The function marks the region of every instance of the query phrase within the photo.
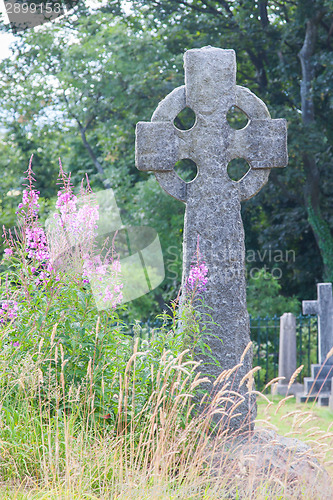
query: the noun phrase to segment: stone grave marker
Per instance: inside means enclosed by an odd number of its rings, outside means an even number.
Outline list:
[[[296,331],[296,319],[293,313],[284,313],[280,318],[279,352],[278,377],[284,377],[284,380],[280,380],[276,388],[272,386],[272,392],[284,395],[289,394],[294,394],[294,395],[303,390],[303,385],[299,383],[295,382],[289,387],[289,383],[297,367]]]
[[[311,364],[311,377],[304,377],[304,389],[303,393],[297,395],[297,402],[317,401],[320,406],[328,406],[331,392],[333,389],[332,379],[333,375],[333,355],[328,357],[329,352],[333,347],[333,306],[332,283],[319,283],[317,286],[317,300],[309,301],[302,301],[303,314],[317,315],[318,319],[318,358],[319,364]]]
[[[234,51],[210,47],[187,50],[184,57],[185,85],[174,89],[157,107],[150,122],[138,122],[136,132],[136,165],[139,170],[154,172],[158,182],[167,193],[186,204],[183,247],[183,286],[189,274],[191,263],[195,259],[198,237],[201,255],[209,270],[207,289],[204,295],[205,303],[210,309],[205,310],[213,317],[207,321],[207,329],[212,333],[205,338],[220,366],[211,363],[209,355],[198,352],[198,358],[203,360],[202,373],[214,380],[223,369],[229,369],[239,363],[242,354],[250,340],[249,318],[246,303],[245,258],[244,231],[241,216],[241,203],[257,194],[267,181],[271,168],[287,166],[287,143],[286,121],[282,119],[272,119],[265,104],[246,88],[236,85],[236,59]],[[196,163],[198,171],[197,177],[187,184],[175,173],[174,166],[180,159],[189,159]],[[229,162],[236,158],[244,158],[250,167],[243,178],[236,182],[229,177],[227,170]],[[175,126],[174,119],[186,107],[191,108],[197,117],[192,129],[182,131]],[[242,130],[234,130],[227,121],[227,112],[234,106],[243,111],[249,120]],[[252,351],[248,350],[242,366],[234,376],[232,389],[238,391],[239,380],[252,368]],[[231,427],[239,429],[248,418],[249,402],[245,396],[244,404],[237,408],[239,415],[230,422]],[[247,390],[244,383],[240,392],[245,394]],[[255,409],[249,411],[254,418]]]
[[[333,348],[333,308],[332,283],[319,283],[317,286],[317,300],[309,301],[302,301],[303,314],[305,315],[309,314],[318,316],[318,353],[319,363],[323,364],[329,351]],[[333,364],[333,355],[326,362],[326,364]]]

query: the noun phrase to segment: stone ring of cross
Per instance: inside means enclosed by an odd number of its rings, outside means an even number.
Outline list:
[[[249,90],[236,84],[236,57],[234,51],[210,47],[188,50],[184,55],[185,85],[175,89],[159,104],[152,117],[151,122],[138,122],[136,133],[136,165],[140,171],[153,171],[159,183],[165,191],[176,199],[187,202],[196,184],[215,182],[232,191],[237,190],[240,202],[246,200],[258,193],[268,179],[271,168],[287,166],[287,128],[285,119],[272,119],[265,104]],[[197,166],[198,174],[194,180],[188,183],[179,177],[174,169],[175,164],[181,159],[191,159]],[[243,178],[237,181],[230,179],[227,172],[228,165],[234,158],[244,158],[251,167]],[[249,119],[248,123],[243,129],[235,130],[228,124],[227,117],[228,112],[232,106],[239,108]],[[179,113],[187,107],[192,109],[196,116],[195,124],[188,130],[180,130],[174,124],[174,120]]]

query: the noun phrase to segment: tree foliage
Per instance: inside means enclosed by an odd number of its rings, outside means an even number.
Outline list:
[[[176,87],[183,84],[182,55],[185,50],[206,45],[236,49],[238,70],[236,83],[248,87],[267,104],[273,118],[283,117],[288,119],[289,165],[286,169],[272,171],[268,185],[257,195],[242,206],[247,248],[262,254],[268,249],[283,252],[294,251],[295,258],[280,261],[282,294],[309,298],[315,294],[314,282],[333,277],[332,241],[333,211],[332,130],[332,16],[328,0],[277,1],[261,0],[183,0],[132,0],[123,11],[123,2],[113,1],[94,11],[79,3],[73,15],[46,26],[21,34],[16,44],[15,57],[1,62],[1,115],[5,130],[1,147],[1,193],[2,221],[12,221],[16,192],[21,190],[22,173],[32,151],[40,190],[49,198],[56,194],[51,181],[56,176],[58,155],[77,181],[87,172],[95,188],[113,187],[125,224],[148,224],[158,229],[166,261],[167,276],[162,288],[152,294],[161,304],[175,293],[180,281],[183,205],[164,195],[152,176],[137,171],[134,164],[135,125],[138,120],[148,120],[160,100]],[[266,265],[270,271],[276,267],[268,255],[248,265],[249,269]],[[150,302],[145,300],[144,310],[149,310]]]
[[[260,248],[274,247],[280,249],[294,248],[296,252],[296,262],[290,270],[286,264],[283,282],[284,292],[296,292],[305,296],[316,280],[326,279],[331,280],[333,275],[332,248],[332,168],[332,111],[332,34],[333,26],[331,4],[325,0],[304,0],[300,2],[288,1],[284,2],[264,0],[251,1],[203,0],[158,0],[151,2],[143,0],[133,0],[134,16],[144,16],[150,27],[168,32],[168,44],[176,43],[180,51],[188,48],[186,35],[182,44],[180,33],[188,32],[192,34],[192,47],[198,47],[208,44],[237,50],[238,83],[248,87],[267,103],[273,118],[286,117],[289,124],[289,167],[285,170],[272,172],[270,182],[263,191],[243,207],[248,243]],[[255,227],[249,227],[254,219]]]

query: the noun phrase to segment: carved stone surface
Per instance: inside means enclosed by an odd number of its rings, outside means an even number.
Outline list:
[[[204,299],[215,325],[207,324],[207,328],[213,335],[207,337],[206,342],[221,365],[210,364],[212,359],[198,352],[198,358],[203,360],[202,373],[208,374],[213,381],[223,369],[228,369],[237,364],[250,339],[249,330],[249,320],[246,305],[245,259],[244,232],[241,216],[241,202],[254,196],[266,184],[271,168],[287,166],[286,121],[282,119],[272,120],[265,104],[247,89],[236,85],[236,59],[234,51],[208,47],[186,51],[184,58],[185,85],[174,90],[159,105],[153,115],[151,122],[138,122],[136,133],[136,164],[138,169],[154,171],[157,179],[164,190],[173,197],[186,203],[183,250],[183,285],[189,273],[191,264],[196,254],[196,247],[199,236],[200,251],[209,270],[209,279]],[[187,184],[173,171],[176,161],[187,158],[195,162],[198,169],[197,177]],[[230,179],[227,170],[229,162],[236,158],[244,158],[251,167],[244,177],[237,182]],[[174,124],[174,119],[187,105],[196,113],[195,125],[189,130],[178,130]],[[249,122],[242,130],[235,130],[228,124],[227,113],[232,106],[236,106],[248,116]],[[234,380],[233,389],[237,391],[239,381],[252,367],[252,350],[245,357],[243,367],[238,370]],[[249,410],[248,401],[236,410],[242,414],[231,422],[231,427],[240,428]],[[246,387],[240,391],[245,393]]]

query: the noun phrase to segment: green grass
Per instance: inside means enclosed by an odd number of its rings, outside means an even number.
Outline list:
[[[292,432],[293,437],[297,437],[298,430],[295,428],[293,431],[293,416],[287,417],[291,412],[298,411],[302,413],[308,413],[312,415],[312,419],[308,422],[305,422],[302,428],[305,429],[310,429],[315,424],[319,430],[326,432],[331,424],[333,432],[333,412],[327,407],[321,407],[313,403],[296,403],[296,398],[291,398],[284,403],[281,408],[275,413],[278,403],[284,399],[283,396],[268,396],[269,400],[273,402],[273,406],[267,409],[267,403],[263,398],[258,398],[257,402],[258,406],[258,414],[257,418],[268,421],[275,426],[280,434],[285,435],[288,433]],[[282,415],[284,418],[281,420]]]

